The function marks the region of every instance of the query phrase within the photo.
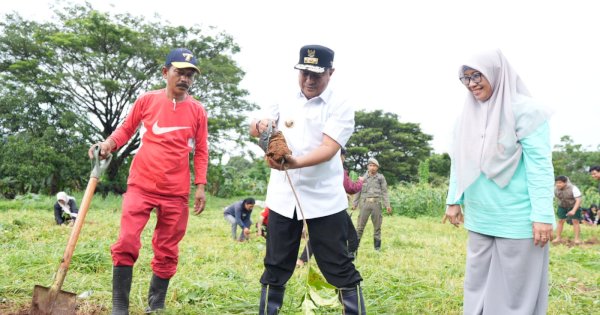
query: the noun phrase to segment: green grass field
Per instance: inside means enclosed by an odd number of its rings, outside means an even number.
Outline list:
[[[439,218],[422,217],[415,219],[397,216],[384,216],[382,252],[374,252],[372,244],[372,226],[368,225],[355,263],[364,278],[363,287],[368,313],[373,314],[461,314],[466,235],[465,229],[441,224]],[[255,236],[247,243],[234,242],[229,238],[230,228],[223,218],[221,209],[232,201],[210,197],[207,208],[201,216],[190,216],[187,233],[180,246],[180,258],[178,272],[172,280],[167,297],[168,314],[257,314],[260,291],[259,278],[263,269],[262,263],[265,247],[264,239]],[[34,285],[50,286],[67,242],[71,228],[54,224],[51,208],[55,198],[42,197],[13,201],[0,200],[0,314],[25,314],[30,304]],[[79,314],[109,314],[111,305],[111,260],[109,247],[115,240],[118,233],[120,210],[120,197],[101,198],[96,196],[90,208],[62,290],[90,296],[79,300]],[[583,237],[589,243],[578,247],[562,245],[552,246],[550,265],[551,281],[549,314],[599,314],[600,305],[600,227],[583,226]],[[142,235],[143,248],[134,270],[134,278],[131,293],[131,314],[141,314],[145,306],[150,277],[151,239],[155,221],[153,216]],[[288,284],[282,314],[302,314],[300,305],[306,290],[307,267],[298,268]],[[341,306],[317,309],[315,314],[341,314]],[[565,237],[572,239],[572,227],[566,225]],[[253,222],[257,219],[261,209],[255,208]]]

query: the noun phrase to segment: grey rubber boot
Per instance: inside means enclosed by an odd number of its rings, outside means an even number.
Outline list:
[[[131,289],[133,266],[113,266],[113,285],[112,300],[113,306],[112,311],[112,315],[128,315],[130,289]]]
[[[145,309],[146,313],[152,313],[156,312],[165,308],[165,301],[166,295],[168,288],[170,279],[163,279],[153,274],[150,285],[148,296],[148,304],[149,306]]]
[[[274,315],[278,314],[282,306],[284,297],[285,287],[279,286],[266,285],[262,284],[261,295],[259,309],[259,315]]]
[[[359,284],[354,287],[344,288],[338,288],[339,299],[343,306],[343,315],[362,315],[367,314],[362,293],[362,289]]]

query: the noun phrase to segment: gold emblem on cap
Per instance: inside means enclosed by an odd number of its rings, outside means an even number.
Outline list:
[[[307,56],[304,57],[304,64],[309,64],[318,65],[319,61],[319,59],[315,57],[316,53],[316,50],[314,49],[307,49]]]
[[[304,57],[304,64],[311,64],[318,65],[318,60],[319,60],[318,58],[310,57]]]
[[[291,120],[286,120],[284,123],[284,125],[288,128],[292,128],[294,125],[294,121],[290,119]]]
[[[193,55],[189,53],[183,53],[182,55],[184,56],[185,60],[185,61],[189,62],[193,57]]]

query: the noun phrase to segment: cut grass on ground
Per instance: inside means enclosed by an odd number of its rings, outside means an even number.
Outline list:
[[[372,314],[461,314],[465,254],[466,230],[448,225],[442,225],[438,218],[421,218],[413,219],[396,216],[384,216],[381,253],[373,251],[372,224],[368,225],[355,263],[364,278],[363,287],[368,311]],[[238,243],[230,239],[230,228],[223,217],[222,208],[235,200],[227,200],[211,197],[204,214],[190,217],[187,234],[180,245],[180,259],[177,274],[172,280],[167,297],[167,314],[257,314],[260,291],[259,279],[262,272],[265,243],[263,239],[255,236],[247,243]],[[0,314],[17,314],[29,308],[34,285],[49,286],[62,256],[71,228],[54,224],[51,208],[54,200],[48,196],[34,201],[0,201]],[[120,213],[120,197],[111,197],[104,199],[96,196],[87,217],[62,290],[90,296],[78,300],[80,314],[109,314],[111,305],[111,260],[109,247],[115,240],[118,232]],[[550,301],[548,314],[594,314],[600,307],[600,227],[583,226],[583,237],[590,243],[573,247],[568,244],[552,246],[550,262]],[[151,276],[150,261],[152,257],[151,240],[155,219],[153,215],[142,235],[142,249],[134,270],[134,278],[131,293],[131,314],[141,314],[146,304],[148,286]],[[307,267],[297,269],[288,284],[282,314],[301,313],[300,304],[306,291],[305,284]],[[340,314],[341,307],[318,309],[316,314]],[[572,240],[572,226],[565,226],[565,237]],[[255,223],[261,209],[256,208],[252,216]]]

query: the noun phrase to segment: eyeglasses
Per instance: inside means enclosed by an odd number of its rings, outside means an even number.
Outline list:
[[[460,81],[465,85],[468,86],[472,80],[473,83],[480,83],[482,79],[482,75],[480,72],[476,72],[471,75],[472,76],[467,76],[459,77]]]

